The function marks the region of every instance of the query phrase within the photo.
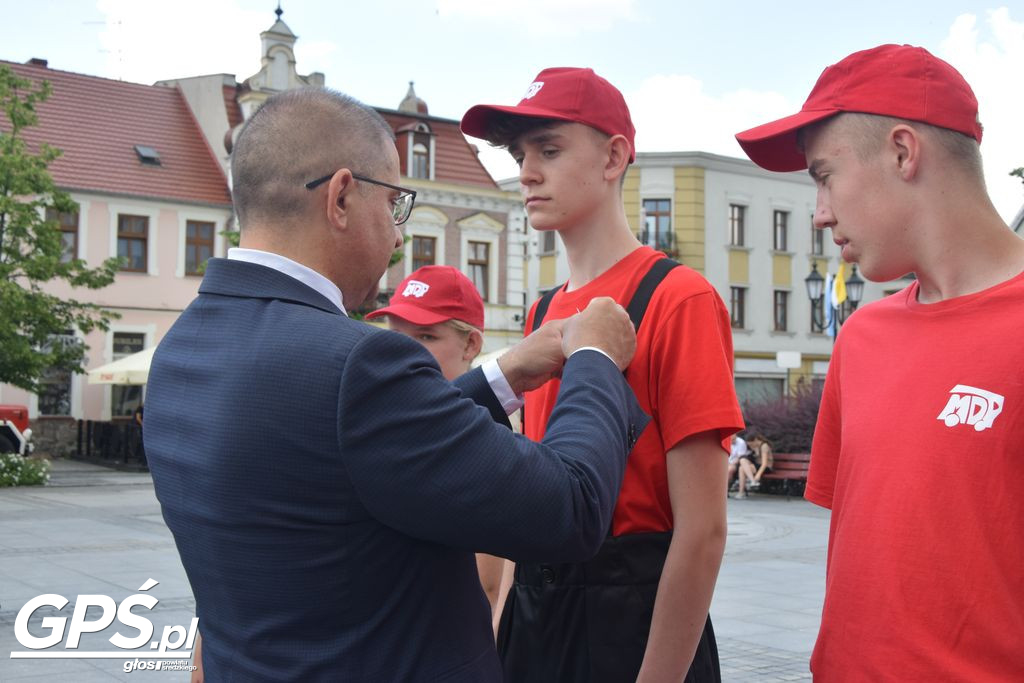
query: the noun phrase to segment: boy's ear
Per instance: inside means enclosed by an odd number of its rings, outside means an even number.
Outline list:
[[[622,134],[617,134],[608,139],[608,147],[609,153],[604,175],[606,180],[617,180],[625,173],[629,163],[631,152],[631,146],[627,139]]]

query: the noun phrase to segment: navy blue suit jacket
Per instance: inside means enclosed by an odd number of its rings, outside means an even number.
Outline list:
[[[647,420],[615,365],[595,351],[578,351],[564,367],[560,398],[542,444],[530,442],[495,421],[505,417],[479,369],[449,384],[430,355],[415,341],[347,318],[315,290],[275,270],[248,262],[211,259],[199,294],[160,343],[151,368],[146,407],[145,447],[164,518],[172,531],[196,599],[206,676],[209,681],[500,681],[501,675],[492,639],[488,605],[479,585],[472,550],[524,561],[579,561],[595,553],[608,529],[627,454]]]

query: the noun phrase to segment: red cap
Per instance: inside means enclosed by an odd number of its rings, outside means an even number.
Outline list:
[[[797,143],[797,130],[841,112],[858,112],[912,120],[960,132],[981,142],[982,128],[978,118],[978,102],[969,85],[958,71],[923,48],[906,45],[887,44],[852,54],[823,71],[799,113],[737,134],[736,138],[749,157],[760,166],[773,171],[794,171],[807,168],[806,160]]]
[[[370,319],[385,315],[392,315],[417,325],[430,325],[456,319],[482,330],[484,326],[484,305],[481,297],[473,283],[461,272],[452,266],[432,265],[419,268],[402,281],[385,308],[378,309],[365,316]]]
[[[468,110],[461,120],[461,129],[465,134],[486,140],[491,122],[495,116],[509,114],[518,116],[559,120],[584,124],[612,136],[620,134],[626,137],[631,147],[630,162],[635,160],[635,131],[627,105],[620,91],[589,68],[560,67],[545,69],[537,75],[517,106],[477,105]]]

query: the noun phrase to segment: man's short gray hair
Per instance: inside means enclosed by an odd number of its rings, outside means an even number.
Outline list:
[[[356,173],[375,175],[383,162],[383,141],[395,139],[392,129],[377,111],[353,98],[327,88],[305,88],[283,92],[270,97],[245,125],[235,145],[231,160],[233,202],[242,230],[249,221],[265,224],[287,223],[301,217],[308,208],[310,190],[305,189],[305,183],[343,168],[350,168]]]

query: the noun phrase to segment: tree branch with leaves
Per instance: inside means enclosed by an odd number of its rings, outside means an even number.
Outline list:
[[[99,289],[112,283],[120,263],[117,258],[106,259],[98,268],[90,268],[85,261],[65,254],[62,236],[57,220],[47,218],[48,208],[52,215],[77,212],[78,207],[67,193],[58,188],[48,170],[49,165],[62,154],[60,150],[46,143],[33,150],[24,141],[23,130],[38,123],[36,105],[50,97],[52,90],[48,82],[35,83],[19,76],[8,66],[0,65],[0,103],[4,116],[0,121],[0,381],[31,391],[38,391],[40,377],[51,368],[83,373],[86,348],[80,344],[52,343],[53,339],[73,330],[87,333],[95,329],[108,330],[110,321],[118,315],[92,303],[58,297],[46,291],[47,283],[63,280],[75,288]]]

